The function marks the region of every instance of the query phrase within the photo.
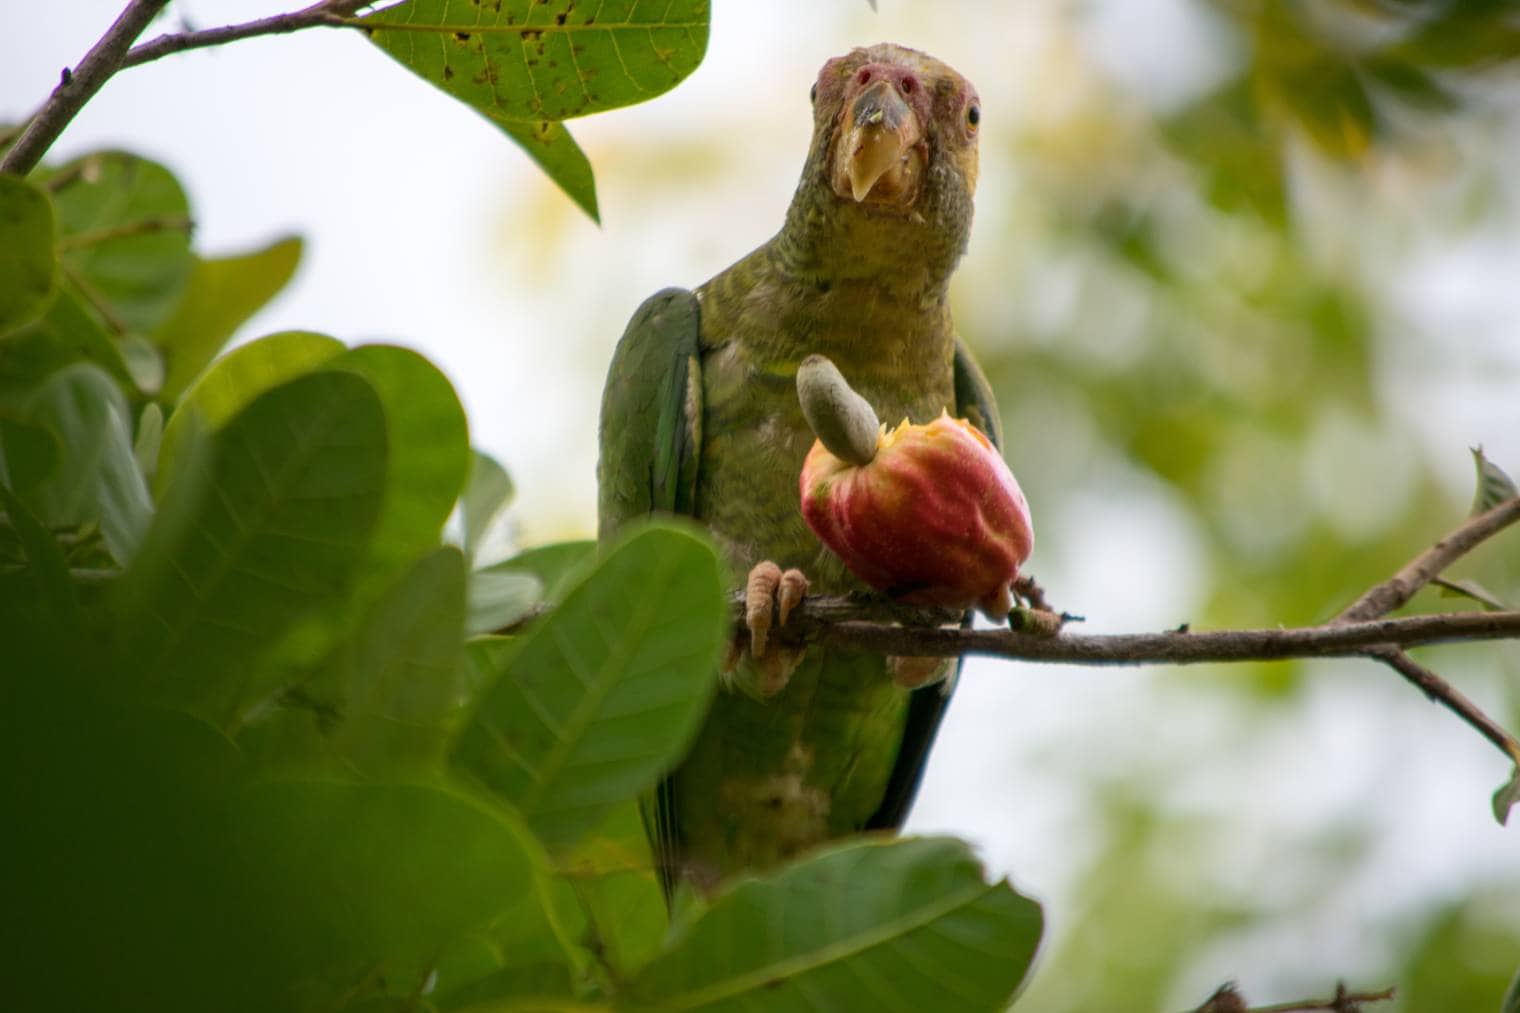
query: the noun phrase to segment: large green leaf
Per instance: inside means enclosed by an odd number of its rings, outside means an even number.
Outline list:
[[[631,801],[616,807],[609,819],[588,834],[560,864],[561,875],[571,884],[589,919],[588,931],[592,936],[594,948],[622,979],[627,977],[656,954],[667,927],[665,899],[657,876],[639,805]]]
[[[550,847],[568,847],[617,807],[652,786],[687,747],[715,687],[717,658],[727,613],[719,564],[709,544],[681,528],[652,525],[632,533],[510,652],[474,709],[452,752],[455,763],[488,788],[509,800]]]
[[[354,637],[337,706],[342,718],[334,733],[335,744],[346,759],[365,772],[433,765],[442,758],[448,723],[465,702],[461,669],[465,600],[464,558],[451,546],[421,557],[374,607]]]
[[[129,332],[149,333],[167,318],[183,295],[191,273],[190,214],[187,198],[174,176],[160,164],[123,152],[109,151],[85,156],[47,176],[47,185],[53,190],[60,226],[59,252],[65,278],[119,335]]]
[[[663,1010],[765,1010],[771,1012],[866,1008],[893,1011],[997,1011],[1006,1008],[1021,984],[1041,935],[1042,917],[1038,904],[1017,894],[1006,882],[987,884],[980,864],[967,846],[951,839],[858,840],[817,853],[764,879],[743,881],[720,896],[629,984],[629,1007]]]
[[[177,466],[177,459],[190,427],[197,426],[213,432],[262,393],[290,379],[312,371],[345,351],[345,346],[334,337],[303,331],[289,331],[269,335],[235,349],[223,357],[186,392],[168,421],[162,437],[154,490],[160,495]]]
[[[11,454],[7,435],[7,452],[17,489],[45,524],[63,526],[99,522],[112,556],[123,565],[132,558],[152,515],[152,502],[135,461],[125,399],[112,379],[96,366],[82,361],[58,371],[45,381],[28,403],[24,421],[48,434],[57,452],[50,456],[44,473],[25,474],[21,456]]]
[[[384,407],[389,451],[388,482],[374,536],[372,554],[381,565],[391,567],[414,559],[420,551],[437,544],[441,530],[452,509],[471,467],[466,417],[452,386],[444,375],[422,355],[402,347],[376,344],[358,347],[327,362],[328,368],[352,370],[365,378],[379,396]]]
[[[205,453],[195,455],[170,486],[139,557],[120,585],[119,601],[129,658],[152,698],[196,706],[221,724],[235,708],[269,690],[249,680],[259,655],[303,616],[342,597],[357,566],[365,557],[386,482],[385,422],[379,399],[365,380],[349,372],[323,372],[300,377],[260,395],[213,436]]]
[[[52,205],[46,193],[23,178],[12,175],[0,175],[0,335],[4,335],[30,322],[43,312],[54,293],[56,266],[54,244],[56,224]]]
[[[442,785],[350,783],[312,780],[281,780],[252,785],[234,804],[234,825],[249,893],[261,898],[257,919],[270,938],[260,956],[291,981],[317,977],[328,987],[322,1009],[381,967],[403,996],[420,984],[441,952],[469,935],[489,932],[503,921],[528,937],[555,939],[554,913],[542,902],[548,868],[536,842],[509,813]],[[462,983],[441,978],[436,987],[446,989]],[[378,992],[386,986],[371,980],[368,988]]]
[[[414,0],[375,12],[361,20],[373,42],[415,73],[498,121],[533,124],[585,115],[650,99],[676,85],[699,65],[706,51],[710,14],[708,0],[666,0],[661,4],[630,0],[605,0],[593,7],[570,0],[502,0],[486,4],[473,0]]]
[[[290,281],[302,256],[303,242],[297,237],[286,237],[260,249],[246,253],[213,259],[195,258],[186,293],[170,317],[157,328],[152,337],[163,353],[166,372],[158,393],[169,403],[176,399],[251,315],[263,306]]]

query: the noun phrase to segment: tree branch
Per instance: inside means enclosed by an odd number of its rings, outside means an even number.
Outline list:
[[[1350,622],[1375,618],[1401,607],[1409,601],[1417,591],[1439,575],[1447,567],[1488,538],[1520,519],[1520,496],[1499,503],[1489,510],[1468,519],[1410,562],[1387,581],[1372,588],[1336,617],[1335,622]]]
[[[783,643],[822,643],[902,656],[954,656],[971,654],[1056,663],[1101,665],[1183,664],[1365,655],[1380,645],[1407,647],[1457,640],[1520,639],[1520,611],[1445,613],[1294,628],[1267,628],[1127,634],[1071,634],[1043,635],[1006,629],[967,629],[939,624],[958,621],[960,615],[939,610],[906,609],[902,606],[851,598],[809,597],[791,613],[786,626],[772,631]],[[742,606],[734,605],[735,623],[742,626]]]
[[[131,45],[166,4],[168,0],[130,0],[126,8],[74,70],[64,69],[61,82],[26,126],[17,140],[0,158],[0,171],[22,175],[29,173],[84,105],[122,65]]]
[[[1415,661],[1401,650],[1384,645],[1365,652],[1367,657],[1384,662],[1426,694],[1428,698],[1445,706],[1490,741],[1520,767],[1520,741],[1486,715],[1467,697],[1434,672]]]
[[[130,67],[153,61],[165,56],[194,49],[210,47],[257,36],[288,33],[314,27],[343,27],[353,25],[349,18],[360,9],[371,5],[376,0],[323,0],[306,8],[292,12],[274,15],[244,23],[208,29],[165,34],[132,48],[123,62],[122,67]]]

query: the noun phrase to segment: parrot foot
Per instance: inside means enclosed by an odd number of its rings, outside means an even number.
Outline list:
[[[794,568],[783,571],[773,562],[766,560],[757,564],[751,569],[746,582],[746,612],[745,623],[750,635],[751,655],[757,659],[765,657],[773,624],[773,608],[775,615],[775,626],[784,626],[791,612],[802,600],[808,588],[807,577],[799,570]]]
[[[949,671],[948,659],[937,657],[889,656],[888,661],[888,669],[896,685],[908,689],[917,689],[940,681],[945,678]]]
[[[785,688],[792,674],[804,656],[807,648],[773,643],[771,635],[774,628],[785,624],[791,613],[802,600],[808,590],[808,580],[801,571],[794,568],[783,571],[773,562],[766,560],[752,568],[746,580],[745,601],[745,625],[748,632],[750,656],[755,675],[753,691],[763,697],[772,696]],[[724,674],[731,674],[737,669],[744,653],[738,640],[731,643],[723,664]]]

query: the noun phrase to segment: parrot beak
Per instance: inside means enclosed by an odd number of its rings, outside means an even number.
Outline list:
[[[834,159],[833,185],[837,195],[861,203],[868,201],[906,208],[913,205],[924,163],[923,132],[918,116],[888,79],[878,79],[847,104]]]

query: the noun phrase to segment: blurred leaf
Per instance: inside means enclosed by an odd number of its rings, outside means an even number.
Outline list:
[[[652,786],[688,746],[715,688],[717,656],[727,617],[722,576],[712,548],[684,529],[652,524],[626,537],[564,601],[526,634],[476,704],[452,751],[455,764],[494,792],[509,800],[551,849],[568,847],[609,815],[613,808]]]
[[[1203,176],[1203,193],[1212,204],[1224,211],[1250,210],[1269,223],[1282,224],[1287,216],[1287,185],[1276,137],[1261,121],[1253,96],[1246,81],[1238,80],[1211,94],[1204,96],[1163,123],[1163,133],[1170,145]]]
[[[487,633],[514,625],[532,613],[544,600],[544,588],[539,579],[530,573],[516,572],[503,572],[490,569],[475,571],[469,575],[469,607],[466,632],[471,635]]]
[[[124,565],[131,560],[152,516],[152,502],[133,455],[126,400],[112,379],[96,366],[81,361],[55,373],[39,388],[27,406],[26,421],[50,434],[61,453],[51,459],[46,474],[21,474],[20,459],[13,461],[13,481],[45,525],[62,527],[99,521],[112,557]]]
[[[535,607],[557,603],[594,560],[597,543],[587,540],[554,543],[524,551],[511,558],[473,572],[470,578],[470,618],[467,629],[473,634],[485,633],[515,624],[530,615]]]
[[[533,123],[571,118],[641,102],[667,91],[695,69],[705,54],[709,25],[708,0],[672,0],[662,5],[641,4],[635,0],[607,0],[592,10],[576,7],[574,0],[505,0],[487,5],[463,0],[414,0],[361,18],[371,41],[418,75],[499,122]]]
[[[1508,781],[1495,792],[1492,800],[1493,812],[1496,819],[1501,825],[1506,825],[1509,813],[1513,806],[1520,801],[1520,765],[1517,765]]]
[[[637,1001],[663,1009],[802,1011],[865,1008],[985,1011],[1002,1009],[1012,1000],[1026,973],[1042,931],[1040,906],[1014,892],[1007,882],[985,883],[982,867],[966,845],[950,839],[912,838],[889,841],[867,838],[828,848],[766,877],[742,881],[724,892],[633,979],[628,990]]]
[[[365,380],[348,372],[323,372],[300,377],[260,395],[215,434],[206,453],[193,459],[169,487],[139,557],[120,584],[117,599],[129,655],[150,698],[197,706],[216,723],[227,721],[233,709],[269,691],[249,678],[259,656],[302,616],[346,593],[350,575],[364,558],[386,484],[385,420],[378,398]]]
[[[152,335],[166,362],[166,372],[159,394],[171,404],[191,383],[242,324],[288,284],[302,256],[303,244],[299,237],[286,237],[256,251],[214,259],[195,258],[184,297]]]
[[[591,540],[574,540],[547,544],[525,550],[480,572],[501,573],[525,573],[535,576],[542,584],[544,601],[559,602],[572,584],[580,579],[588,568],[595,562],[597,543]]]
[[[149,333],[167,318],[182,297],[192,269],[190,212],[186,196],[174,176],[164,166],[124,152],[108,151],[85,156],[44,177],[53,194],[60,225],[59,252],[65,278],[119,335],[129,332]]]
[[[13,599],[16,610],[22,613],[32,613],[31,620],[47,621],[60,630],[78,629],[78,605],[74,586],[70,580],[67,563],[57,542],[9,487],[0,482],[0,506],[4,507],[6,525],[15,532],[22,559],[22,570],[20,576],[28,587],[28,593],[18,595]]]
[[[371,611],[353,639],[339,703],[342,719],[333,737],[340,752],[364,772],[435,766],[443,756],[445,736],[451,720],[465,701],[461,673],[466,574],[460,551],[448,546],[423,557],[397,581]]]
[[[1473,503],[1470,512],[1472,516],[1483,513],[1497,505],[1520,494],[1511,478],[1500,468],[1485,456],[1480,446],[1471,449],[1477,474],[1477,484]]]
[[[164,365],[162,356],[156,346],[146,339],[134,334],[128,334],[118,341],[117,348],[134,386],[145,395],[156,396],[160,391],[164,377]]]
[[[592,948],[623,978],[652,958],[659,948],[667,926],[664,895],[654,870],[654,864],[638,803],[630,802],[615,807],[609,819],[587,835],[561,865],[561,870],[587,912],[593,937]]]
[[[600,222],[593,170],[586,155],[562,123],[550,120],[529,123],[493,119],[493,121],[595,222]]]
[[[22,177],[6,174],[0,176],[0,336],[14,331],[40,316],[53,296],[57,263],[54,248],[56,224],[52,205],[46,193]]]
[[[157,402],[150,402],[142,409],[133,443],[133,454],[139,470],[145,479],[151,482],[157,470],[164,423],[163,411]]]
[[[121,352],[73,291],[65,287],[57,293],[42,318],[5,338],[4,352],[0,356],[0,400],[25,398],[49,375],[70,364],[82,360],[99,366],[124,386],[134,383]]]
[[[306,331],[288,331],[269,335],[235,349],[216,362],[182,397],[165,427],[154,486],[155,494],[162,495],[169,477],[174,474],[177,458],[188,427],[198,425],[213,432],[262,393],[290,379],[313,371],[346,351],[345,346],[335,338]]]
[[[550,939],[555,937],[540,896],[547,873],[539,847],[512,816],[443,785],[346,783],[310,780],[280,780],[251,785],[234,804],[234,827],[251,895],[260,897],[259,926],[270,937],[265,947],[286,982],[319,976],[330,984],[323,1008],[376,968],[384,968],[384,978],[410,984],[422,978],[443,947],[503,920]]]
[[[514,497],[515,491],[509,476],[503,467],[490,456],[477,449],[472,451],[470,471],[467,483],[458,505],[463,534],[462,547],[474,564],[479,565],[481,550],[498,519]]]
[[[1520,971],[1517,972],[1505,994],[1501,1007],[1500,1013],[1520,1013]]]
[[[403,347],[375,344],[352,349],[326,362],[326,368],[352,370],[365,378],[378,395],[384,408],[388,450],[388,477],[379,520],[376,525],[371,554],[377,566],[388,569],[410,562],[418,553],[438,543],[439,534],[465,482],[470,465],[467,421],[454,389],[445,376],[423,356]]]

